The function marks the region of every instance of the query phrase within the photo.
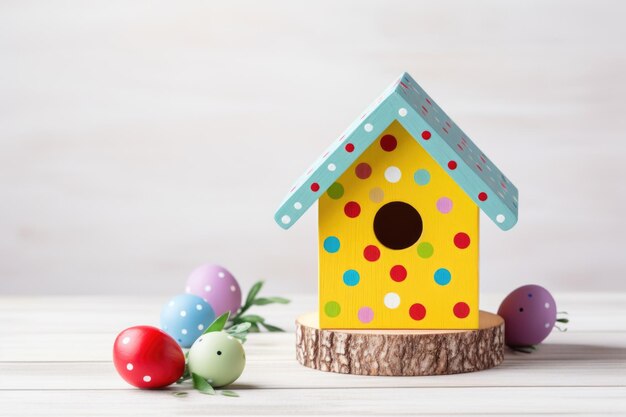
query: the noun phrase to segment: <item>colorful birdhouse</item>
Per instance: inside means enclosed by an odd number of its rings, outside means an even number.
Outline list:
[[[517,221],[518,190],[415,81],[406,72],[384,92],[322,155],[296,183],[275,214],[275,219],[282,228],[289,229],[317,200],[319,219],[319,319],[321,328],[382,329],[478,329],[479,255],[479,208],[503,230],[511,229]]]

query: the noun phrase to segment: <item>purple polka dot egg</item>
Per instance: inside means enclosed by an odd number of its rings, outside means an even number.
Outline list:
[[[187,281],[186,292],[201,297],[211,305],[217,317],[230,310],[231,317],[235,315],[238,309],[241,307],[242,297],[240,286],[232,274],[226,269],[218,265],[212,264],[206,264],[198,267],[191,273]]]
[[[505,342],[507,346],[516,347],[531,346],[541,343],[551,332],[557,320],[557,308],[553,296],[544,288],[538,285],[526,285],[516,289],[506,296],[499,307],[498,314],[505,320]]]
[[[192,294],[180,294],[168,301],[162,308],[160,320],[162,329],[178,342],[179,345],[185,348],[189,348],[204,331],[215,319],[215,313],[210,305],[200,297]]]

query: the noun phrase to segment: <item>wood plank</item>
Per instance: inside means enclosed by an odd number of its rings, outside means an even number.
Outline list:
[[[0,315],[5,331],[0,337],[1,343],[8,334],[32,333],[35,328],[37,332],[50,333],[65,333],[72,332],[105,333],[118,332],[127,327],[139,324],[158,325],[161,305],[167,301],[168,297],[117,296],[25,297],[1,296],[0,301]],[[626,331],[626,293],[568,293],[558,294],[556,298],[559,305],[559,311],[565,310],[569,312],[570,323],[569,327],[570,331]],[[263,315],[270,322],[283,327],[287,330],[295,330],[295,320],[299,315],[316,309],[316,295],[289,294],[292,304],[254,308],[253,312]],[[495,311],[505,294],[481,294],[481,308],[487,311]]]
[[[351,389],[311,389],[293,390],[257,389],[239,390],[241,398],[231,398],[220,396],[208,396],[193,392],[182,398],[173,397],[169,391],[113,390],[43,391],[39,390],[19,391],[0,391],[0,401],[6,410],[11,410],[11,415],[32,417],[45,416],[150,416],[161,415],[165,416],[244,415],[418,415],[517,415],[558,414],[579,415],[626,414],[626,388],[602,387],[560,388],[522,388],[510,389],[501,387],[475,388],[401,388],[384,390],[371,388]]]
[[[370,387],[385,388],[412,387],[479,387],[503,386],[512,387],[560,387],[603,386],[626,387],[626,361],[602,360],[593,361],[522,358],[511,358],[498,367],[491,370],[468,374],[423,377],[365,377],[353,375],[340,375],[308,369],[298,364],[295,360],[287,361],[258,361],[248,362],[245,371],[233,388],[257,387],[266,389],[366,388]],[[78,390],[83,389],[130,389],[131,387],[118,376],[112,364],[107,362],[53,362],[37,363],[25,362],[23,363],[0,363],[0,390],[27,389],[57,390],[62,389]]]
[[[0,362],[43,361],[111,361],[112,348],[116,333],[76,333],[69,331],[65,333],[35,333],[21,334],[10,338],[5,334],[0,341]],[[539,351],[529,356],[537,360],[541,358],[569,360],[624,360],[624,352],[626,348],[626,332],[596,332],[592,333],[572,331],[562,333],[554,331],[540,347]],[[295,333],[261,333],[250,335],[246,344],[248,361],[266,360],[273,361],[280,360],[295,361]],[[512,357],[512,352],[506,351],[505,361]]]

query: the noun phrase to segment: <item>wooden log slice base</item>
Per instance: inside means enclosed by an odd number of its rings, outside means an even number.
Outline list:
[[[442,375],[471,372],[492,368],[500,364],[504,356],[504,320],[499,315],[480,311],[478,330],[373,330],[319,329],[318,313],[313,312],[300,316],[296,322],[296,353],[298,362],[307,367],[323,371],[349,374],[379,376],[411,376]]]

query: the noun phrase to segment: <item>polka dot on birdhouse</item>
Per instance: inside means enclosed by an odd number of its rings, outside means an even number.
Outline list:
[[[457,162],[453,160],[450,160],[447,165],[449,170],[455,170],[457,167]]]
[[[464,302],[459,302],[454,305],[453,310],[454,315],[458,318],[462,319],[467,317],[468,316],[470,312],[470,308],[468,304]]]
[[[372,169],[370,165],[368,163],[362,162],[364,163],[359,163],[355,168],[355,175],[360,179],[366,179],[370,177],[372,173]]]
[[[341,183],[335,182],[328,188],[327,193],[329,197],[336,200],[336,199],[340,199],[344,194],[344,188]]]
[[[351,202],[346,203],[344,207],[344,212],[346,216],[350,218],[354,218],[358,217],[361,211],[361,207],[358,203],[354,201],[349,201]]]
[[[502,214],[498,214],[496,217],[496,221],[499,223],[503,223],[506,219],[506,217]]]
[[[405,108],[400,108],[398,111],[399,116],[404,117],[408,114],[407,109]]]
[[[426,130],[421,133],[421,135],[422,139],[427,140],[429,140],[431,137],[431,133],[428,131]]]
[[[369,123],[368,123],[364,125],[364,130],[369,133],[370,132],[373,130],[373,125]]]
[[[283,215],[281,218],[281,222],[284,224],[289,224],[291,221],[291,217],[287,215]]]
[[[354,151],[355,147],[352,143],[349,143],[345,145],[345,149],[348,153],[352,153]]]
[[[383,301],[385,306],[390,309],[394,309],[398,308],[401,302],[401,298],[398,294],[393,292],[388,292],[384,297]]]
[[[333,318],[339,316],[340,312],[341,312],[341,308],[339,303],[335,301],[329,301],[325,304],[324,309],[324,311],[327,316]]]
[[[414,174],[414,180],[416,184],[422,186],[426,185],[430,182],[431,176],[428,170],[424,169],[418,169]]]
[[[407,276],[407,271],[405,267],[401,265],[394,265],[390,270],[390,276],[393,281],[397,282],[401,282],[405,280]]]
[[[333,236],[328,236],[324,241],[323,246],[325,251],[329,253],[335,253],[339,251],[340,247],[340,241],[337,237]]]
[[[437,270],[436,270],[434,274],[434,278],[435,282],[439,285],[444,286],[449,284],[451,280],[451,273],[445,268],[441,268]]]
[[[329,163],[327,166],[328,171],[334,172],[336,169],[336,165],[333,163]]]
[[[485,201],[489,198],[488,197],[487,193],[483,192],[480,192],[478,195],[478,199],[481,201]]]
[[[380,145],[383,150],[387,152],[390,152],[396,149],[397,145],[397,139],[392,135],[384,135],[380,140]]]
[[[426,314],[426,310],[425,306],[419,303],[413,303],[409,309],[409,313],[410,317],[414,320],[419,321],[425,318]]]
[[[434,252],[434,248],[432,244],[428,242],[422,242],[418,244],[417,249],[418,256],[424,259],[430,258],[433,254]]]
[[[466,249],[470,244],[470,239],[469,235],[463,232],[458,232],[454,237],[454,244],[457,248],[462,249]]]
[[[364,249],[363,253],[364,257],[367,261],[373,262],[377,261],[380,257],[380,251],[378,247],[374,245],[369,245]]]
[[[445,214],[449,213],[452,209],[453,207],[453,203],[451,199],[447,197],[442,197],[437,200],[436,205],[437,209],[440,213]]]
[[[375,187],[370,190],[369,195],[370,200],[375,203],[379,203],[383,201],[384,199],[384,191],[379,187]]]
[[[365,306],[360,308],[357,315],[360,322],[364,323],[365,324],[372,322],[374,317],[374,311],[369,307]]]
[[[315,192],[319,191],[320,187],[318,183],[316,182],[315,182],[310,185],[310,187],[311,191]]]
[[[352,286],[356,286],[360,281],[360,275],[357,270],[352,269],[348,269],[350,270],[345,271],[343,275],[343,281],[345,285],[352,287]]]
[[[392,183],[396,183],[400,180],[402,175],[401,171],[398,167],[392,166],[390,166],[385,170],[384,175],[385,179],[389,182]]]
[[[302,209],[302,204],[299,202],[295,202],[293,206],[294,208],[294,209],[298,210]]]

